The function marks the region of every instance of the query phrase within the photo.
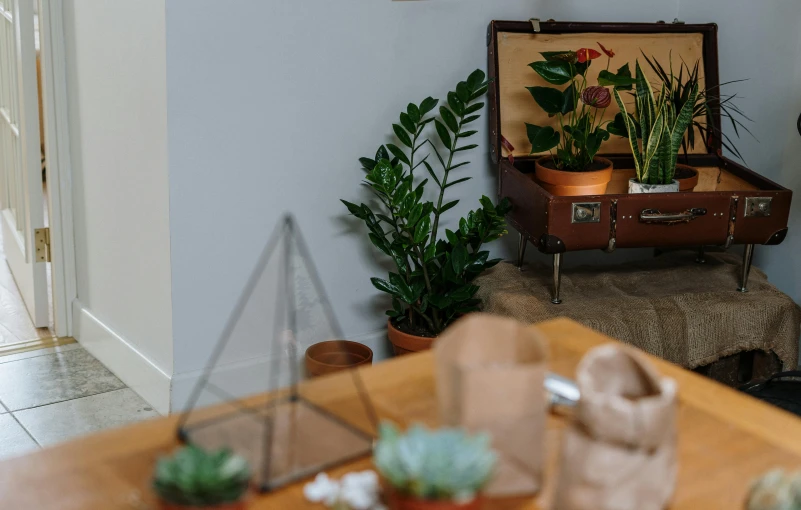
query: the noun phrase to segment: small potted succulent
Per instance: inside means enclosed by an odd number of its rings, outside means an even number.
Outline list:
[[[391,507],[397,510],[476,510],[481,508],[481,491],[490,479],[497,459],[496,455],[490,448],[490,437],[486,434],[470,435],[459,429],[428,430],[420,426],[412,426],[406,433],[402,433],[394,426],[388,423],[382,423],[379,429],[379,436],[374,451],[374,462],[378,471],[389,486],[389,497]]]
[[[364,182],[374,194],[376,200],[370,205],[342,201],[351,214],[366,223],[369,241],[396,265],[386,278],[371,278],[372,285],[392,297],[392,309],[388,311],[388,335],[397,355],[428,349],[437,335],[461,315],[478,310],[481,301],[474,296],[479,289],[472,281],[482,272],[498,263],[501,259],[490,259],[485,245],[507,233],[504,215],[511,209],[508,199],[495,204],[485,196],[480,199],[478,207],[456,222],[454,230],[441,228],[445,213],[457,205],[460,200],[445,200],[446,191],[472,178],[464,175],[469,162],[463,157],[478,146],[464,141],[478,132],[470,126],[479,119],[484,105],[480,100],[489,88],[484,71],[476,70],[447,94],[447,103],[439,107],[439,116],[430,115],[439,102],[429,96],[419,104],[410,103],[392,128],[401,146],[390,144],[380,146],[373,158],[360,158],[366,177]],[[425,199],[426,186],[430,181],[437,198],[434,203]],[[426,137],[427,126],[434,125],[439,144]],[[441,169],[435,172],[432,162]]]
[[[250,469],[246,460],[226,449],[215,451],[206,451],[195,446],[187,446],[180,449],[172,456],[159,459],[155,470],[152,486],[159,498],[162,510],[189,510],[194,509],[217,510],[242,510],[246,507],[243,500],[248,488],[251,475]]]
[[[693,121],[693,110],[698,94],[698,83],[689,90],[686,102],[679,108],[671,99],[668,87],[663,82],[658,100],[637,61],[635,78],[636,94],[636,108],[634,116],[629,113],[618,91],[614,91],[615,100],[622,111],[618,118],[625,124],[625,134],[629,140],[634,161],[636,177],[629,180],[629,193],[659,193],[680,191],[679,183],[675,178],[679,150],[688,128]]]
[[[600,49],[608,56],[607,69],[601,71],[598,77],[598,85],[588,85],[587,72],[594,59],[601,57],[602,53],[594,49],[584,48],[574,51],[542,52],[543,60],[528,64],[541,78],[550,84],[560,86],[568,85],[563,90],[549,86],[535,86],[527,88],[534,100],[549,117],[556,117],[561,133],[549,125],[543,126],[526,123],[527,135],[531,145],[531,154],[551,153],[538,159],[535,165],[535,176],[551,194],[559,196],[604,194],[612,176],[613,165],[611,161],[597,156],[602,143],[611,137],[605,127],[610,121],[604,121],[605,110],[611,103],[611,95],[608,86],[629,91],[634,83],[627,63],[613,74],[609,69],[614,52],[599,44]]]
[[[700,60],[695,62],[692,68],[686,63],[682,62],[678,76],[674,76],[671,66],[665,69],[655,57],[649,57],[642,53],[650,67],[664,85],[676,110],[680,111],[689,98],[690,92],[698,85],[699,91],[693,105],[693,121],[682,141],[682,148],[685,164],[678,164],[674,177],[679,183],[680,191],[692,191],[698,182],[698,171],[689,166],[688,152],[695,148],[696,131],[708,152],[712,148],[712,141],[716,139],[720,141],[721,145],[742,161],[743,157],[730,137],[716,126],[712,116],[716,115],[729,120],[735,135],[739,137],[741,130],[753,135],[743,121],[752,121],[739,108],[735,101],[738,96],[720,94],[720,85],[710,89],[706,89],[700,86],[701,81],[699,68]],[[744,80],[734,80],[721,85],[735,83]]]

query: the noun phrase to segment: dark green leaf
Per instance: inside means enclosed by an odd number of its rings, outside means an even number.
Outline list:
[[[451,255],[451,261],[453,269],[456,274],[461,274],[464,270],[467,264],[469,255],[464,245],[459,244],[455,246]]]
[[[411,138],[410,138],[408,133],[398,124],[393,124],[393,129],[396,135],[401,142],[406,146],[410,148],[413,147]]]
[[[471,298],[479,289],[479,287],[475,285],[465,285],[448,293],[448,297],[450,297],[453,301],[458,302],[462,302],[467,300]]]
[[[361,163],[364,169],[368,171],[372,170],[375,166],[376,165],[376,161],[369,158],[363,157],[358,159],[360,163]]]
[[[464,109],[464,115],[469,115],[478,111],[482,109],[483,108],[485,103],[481,102],[477,102],[479,103],[474,103]]]
[[[570,63],[560,60],[538,61],[531,64],[530,65],[543,79],[552,84],[561,85],[570,81],[573,76]]]
[[[429,294],[428,297],[429,303],[436,308],[441,309],[439,310],[446,308],[452,304],[451,299],[445,296],[441,295],[433,294]]]
[[[459,201],[460,200],[455,200],[450,202],[449,202],[441,207],[439,210],[440,215],[441,214],[457,205]]]
[[[417,226],[414,233],[413,241],[416,243],[421,243],[429,236],[431,224],[430,220],[430,216],[424,216],[420,222]]]
[[[400,115],[400,123],[410,134],[414,134],[416,132],[416,128],[415,123],[407,113],[403,112]]]
[[[379,290],[390,294],[397,297],[401,298],[401,293],[399,289],[395,286],[385,280],[379,278],[373,277],[371,281],[375,288]]]
[[[462,121],[462,125],[466,125],[480,118],[480,115],[472,115],[474,116],[469,116],[463,119]]]
[[[389,160],[389,154],[386,149],[382,144],[377,151],[375,158],[376,163],[377,163],[383,159]]]
[[[435,257],[436,251],[436,246],[433,244],[429,244],[426,248],[424,254],[424,261],[427,262],[431,260]]]
[[[539,106],[548,114],[554,114],[561,113],[564,101],[562,91],[554,88],[537,86],[535,87],[527,87],[532,96]]]
[[[392,154],[401,161],[407,165],[410,165],[410,162],[408,158],[405,154],[402,149],[393,144],[387,144],[387,147]]]
[[[428,97],[422,101],[419,107],[421,117],[424,116],[436,107],[438,100],[431,97]]]
[[[472,130],[468,131],[462,132],[457,135],[457,138],[466,138],[471,136],[477,133],[477,131],[475,130]]]
[[[635,78],[632,78],[630,70],[628,70],[628,65],[627,63],[624,70],[628,72],[628,76],[619,74],[614,74],[606,70],[601,71],[598,78],[598,82],[600,86],[613,86],[618,90],[631,90],[632,86],[635,82]]]
[[[488,90],[488,86],[486,85],[480,88],[474,92],[473,93],[470,97],[470,101],[474,101],[486,94]]]
[[[561,136],[550,126],[542,127],[526,123],[527,133],[529,140],[532,145],[531,154],[535,154],[549,151],[558,145]]]
[[[465,105],[464,104],[455,92],[450,92],[447,94],[448,104],[453,112],[457,115],[462,116],[464,112]]]
[[[477,69],[471,73],[468,78],[467,83],[470,89],[474,91],[482,85],[486,76],[484,72],[479,69]]]
[[[421,116],[420,109],[414,103],[409,103],[407,107],[407,116],[411,119],[413,123],[417,123],[421,121]]]
[[[464,182],[471,179],[473,177],[464,177],[451,182],[448,182],[445,186],[446,189],[457,184]]]
[[[459,126],[456,118],[450,110],[444,106],[441,106],[439,111],[442,119],[446,125],[451,131],[455,133],[459,131]]]
[[[459,242],[457,235],[455,233],[448,229],[445,230],[446,237],[451,244],[456,246]]]
[[[470,164],[470,162],[469,161],[465,161],[460,163],[459,163],[450,167],[449,171],[452,171],[460,167]]]
[[[430,164],[426,161],[424,161],[424,164],[428,172],[432,178],[437,184],[437,185],[441,187],[441,184],[439,180],[433,170]]]
[[[571,63],[575,63],[577,60],[577,54],[573,51],[552,51],[550,52],[541,52],[541,54],[546,60],[551,61],[563,61]]]
[[[572,83],[563,93],[563,102],[561,112],[564,116],[565,115],[571,112],[575,109],[575,89]]]
[[[367,216],[363,212],[361,208],[355,204],[344,200],[340,200],[348,209],[350,213],[360,219],[365,220]]]
[[[469,227],[465,218],[461,218],[459,224],[459,229],[460,231],[463,236],[467,236],[469,233]]]
[[[435,122],[436,130],[443,145],[448,148],[452,148],[452,144],[450,136],[446,127],[444,124],[437,120]]]
[[[471,92],[466,82],[458,82],[456,89],[456,93],[459,98],[463,103],[467,103],[470,98]]]
[[[454,149],[454,152],[457,152],[471,150],[478,147],[477,143],[464,146]]]

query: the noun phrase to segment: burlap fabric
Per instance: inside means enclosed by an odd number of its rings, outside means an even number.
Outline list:
[[[752,350],[774,351],[787,370],[797,367],[799,335],[801,331],[801,310],[792,300],[769,283],[764,273],[754,267],[751,272],[747,293],[737,292],[741,258],[729,253],[706,254],[706,264],[696,264],[694,253],[681,251],[668,253],[649,260],[617,266],[599,266],[562,269],[561,305],[551,305],[552,269],[548,266],[527,264],[522,272],[510,263],[501,263],[476,280],[485,312],[512,317],[529,324],[563,316],[686,368],[693,368],[713,363],[722,357]]]

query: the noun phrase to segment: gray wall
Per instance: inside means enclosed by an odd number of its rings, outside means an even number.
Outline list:
[[[431,0],[420,2],[369,0],[240,1],[227,3],[225,10],[212,0],[170,0],[167,4],[167,63],[174,353],[176,375],[200,369],[263,244],[283,210],[295,212],[347,336],[379,347],[386,303],[368,280],[386,270],[382,260],[365,241],[363,228],[348,219],[338,199],[365,200],[357,157],[370,154],[379,143],[386,142],[398,112],[408,103],[432,95],[439,98],[476,67],[486,68],[485,30],[490,19],[526,19],[533,16],[569,20],[653,21],[684,16],[689,21],[717,21],[727,26],[721,33],[723,78],[750,76],[747,110],[755,115],[764,143],[744,146],[750,164],[787,185],[796,184],[789,171],[780,172],[790,156],[781,152],[792,138],[783,119],[799,109],[788,104],[795,71],[796,30],[790,25],[799,18],[795,2],[767,1],[777,10],[759,13],[746,0],[699,2],[709,8],[681,6],[678,1],[608,0]],[[452,217],[473,207],[481,193],[492,196],[496,181],[488,163],[486,125],[482,125],[470,172],[475,179],[455,189],[454,197],[464,199]],[[622,250],[612,256],[594,252],[567,257],[574,263],[597,260],[611,262],[644,256],[644,252]],[[781,81],[767,83],[746,63],[764,58],[758,69],[763,74],[787,57]],[[778,249],[761,259],[774,277],[784,272]],[[495,246],[496,255],[512,257],[515,242],[511,239]],[[745,30],[739,25],[759,19],[754,29]],[[735,48],[748,52],[749,58],[741,58]],[[788,48],[784,55],[777,55],[776,47]]]

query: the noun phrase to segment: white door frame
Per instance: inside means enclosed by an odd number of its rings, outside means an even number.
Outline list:
[[[72,304],[77,298],[77,285],[73,221],[72,171],[70,149],[65,42],[63,22],[63,0],[39,0],[40,57],[41,61],[45,147],[50,219],[49,225],[52,260],[52,301],[56,337],[73,336]]]

